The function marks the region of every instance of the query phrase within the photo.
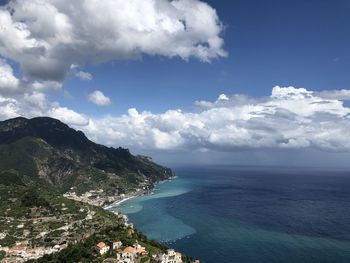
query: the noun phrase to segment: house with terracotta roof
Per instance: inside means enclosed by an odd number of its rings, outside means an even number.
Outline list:
[[[145,247],[142,247],[140,244],[136,243],[132,246],[129,246],[124,249],[121,254],[121,258],[124,260],[128,259],[132,262],[133,261],[137,258],[141,256],[144,256],[148,254]]]
[[[147,253],[146,248],[141,246],[140,244],[136,243],[132,246],[135,248],[135,252],[139,255],[142,255],[143,256],[148,254],[148,251]]]
[[[122,252],[123,253],[135,254],[136,253],[136,249],[134,247],[130,246],[126,247]]]
[[[100,254],[100,255],[104,255],[105,254],[109,251],[110,247],[108,246],[103,242],[99,242],[95,247],[96,252]]]
[[[121,259],[125,261],[133,262],[135,259],[137,255],[135,252],[135,248],[130,246],[129,246],[125,248],[120,255]]]

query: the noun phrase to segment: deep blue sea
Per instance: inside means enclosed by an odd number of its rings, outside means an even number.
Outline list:
[[[153,195],[133,198],[115,209],[127,214],[136,227],[152,238],[167,244],[193,257],[207,263],[281,263],[285,262],[306,263],[321,262],[350,263],[350,171],[325,169],[248,167],[205,167],[201,168],[185,168],[175,170],[179,178],[158,185]]]

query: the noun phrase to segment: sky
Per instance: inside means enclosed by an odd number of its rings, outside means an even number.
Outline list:
[[[57,118],[82,131],[91,139],[99,143],[130,148],[132,152],[150,155],[160,162],[171,165],[180,164],[209,164],[336,166],[349,166],[350,139],[350,103],[350,15],[350,2],[346,0],[327,1],[323,0],[266,1],[250,0],[231,1],[217,0],[200,1],[196,0],[130,0],[72,1],[64,0],[0,1],[0,120],[17,117],[49,116]]]

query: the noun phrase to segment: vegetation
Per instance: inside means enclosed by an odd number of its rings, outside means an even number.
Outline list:
[[[84,193],[90,190],[99,190],[98,194],[114,195],[127,192],[145,185],[152,186],[154,182],[165,179],[173,175],[171,170],[156,164],[149,157],[132,155],[128,149],[118,148],[111,148],[96,144],[87,139],[83,133],[70,128],[66,125],[57,120],[49,118],[35,118],[29,120],[22,117],[0,122],[0,246],[5,247],[11,247],[18,243],[24,242],[25,246],[35,248],[39,247],[50,248],[65,241],[70,245],[59,253],[47,255],[36,262],[101,262],[101,258],[94,252],[94,245],[101,241],[111,241],[120,240],[126,245],[132,245],[137,241],[144,246],[152,255],[165,251],[166,247],[154,241],[148,240],[146,236],[136,230],[126,228],[120,217],[99,207],[90,205],[65,198],[62,194],[73,189],[78,194]],[[0,260],[7,255],[0,250]],[[149,262],[148,257],[142,262]]]
[[[83,258],[84,262],[102,262],[101,257],[94,252],[94,248],[96,244],[102,240],[107,241],[121,240],[126,246],[130,244],[131,245],[137,241],[139,242],[144,239],[144,236],[140,233],[136,231],[130,235],[125,228],[119,225],[114,226],[110,226],[105,228],[99,232],[84,240],[75,244],[69,246],[64,250],[59,253],[44,256],[44,257],[38,260],[34,260],[29,262],[45,263],[43,262],[64,262],[68,263],[81,262]],[[166,248],[162,245],[153,241],[152,250],[156,253],[164,252]],[[114,251],[110,251],[106,256],[107,257],[113,256]],[[141,244],[143,244],[144,240]]]
[[[33,119],[17,118],[0,122],[0,171],[16,170],[18,176],[12,180],[20,182],[19,176],[22,180],[26,180],[48,184],[63,193],[74,187],[77,193],[83,193],[90,190],[99,189],[110,192],[123,192],[138,187],[139,183],[147,179],[151,184],[157,181],[165,179],[173,175],[171,170],[156,164],[149,158],[142,156],[133,156],[128,149],[108,147],[94,143],[86,138],[84,134],[71,128],[59,121],[51,118],[42,117]],[[4,175],[4,179],[10,184],[11,178]]]
[[[6,253],[4,251],[0,251],[0,260],[1,260],[5,257]]]
[[[33,247],[52,247],[57,244],[67,241],[70,245],[59,253],[46,256],[35,262],[79,262],[83,260],[85,262],[101,262],[101,258],[94,252],[94,246],[101,241],[112,241],[121,240],[126,246],[134,244],[137,241],[144,246],[150,253],[155,254],[165,251],[167,247],[155,241],[150,240],[144,235],[136,230],[131,230],[125,227],[121,219],[114,214],[101,208],[78,202],[64,198],[60,193],[45,189],[37,185],[25,185],[21,186],[5,185],[0,182],[0,196],[3,197],[3,193],[7,192],[7,197],[6,201],[0,203],[0,233],[6,233],[6,237],[0,240],[1,247],[12,247],[16,242],[26,240]],[[91,218],[86,218],[88,214],[93,215]],[[61,227],[70,226],[66,229]],[[21,228],[17,227],[22,224]]]

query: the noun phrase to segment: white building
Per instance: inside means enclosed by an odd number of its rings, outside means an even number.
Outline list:
[[[168,249],[166,254],[161,254],[159,257],[159,262],[162,263],[182,263],[182,257],[181,253],[177,252],[173,249]]]
[[[96,245],[95,249],[97,252],[98,253],[101,255],[102,255],[106,254],[109,250],[109,246],[107,246],[104,242],[100,242]]]
[[[130,247],[126,247],[120,255],[120,258],[125,262],[134,262],[136,255],[135,250],[134,248],[129,246]]]
[[[122,247],[122,242],[120,241],[115,241],[117,242],[113,242],[113,247],[114,251],[116,249],[120,249],[118,248]]]

